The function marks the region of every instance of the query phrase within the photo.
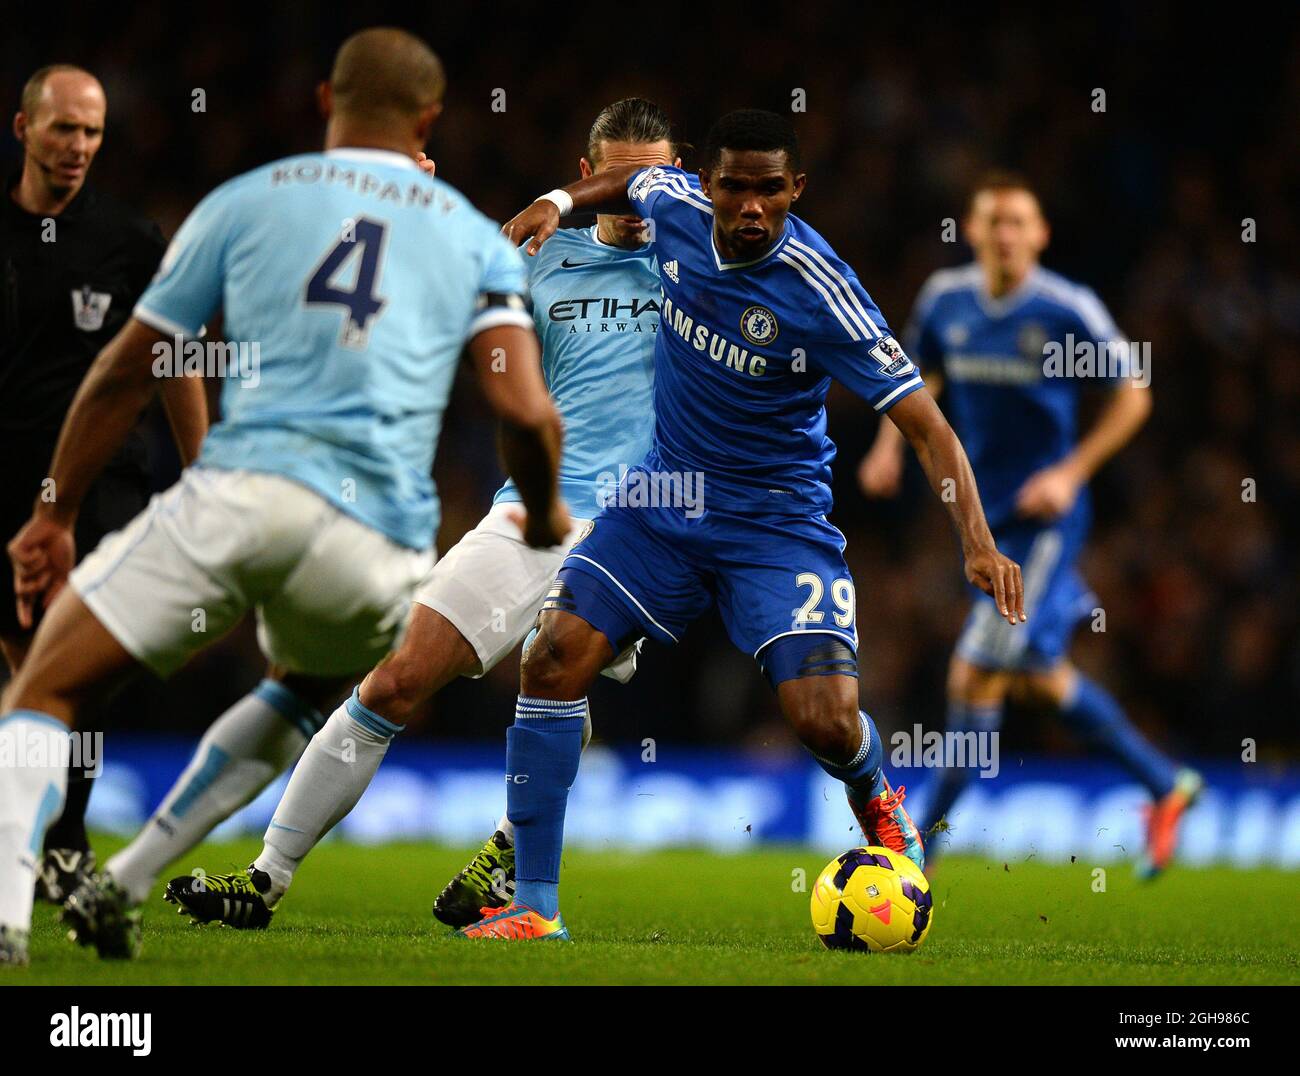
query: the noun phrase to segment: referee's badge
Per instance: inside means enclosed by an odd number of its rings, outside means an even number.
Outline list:
[[[740,326],[743,336],[754,346],[764,346],[771,343],[777,337],[779,329],[775,316],[771,310],[763,306],[755,305],[747,308],[741,316]]]
[[[92,291],[89,285],[71,292],[75,327],[80,330],[94,333],[102,328],[112,298],[111,294]]]

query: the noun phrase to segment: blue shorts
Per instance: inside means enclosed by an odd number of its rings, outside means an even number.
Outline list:
[[[1073,632],[1081,619],[1092,614],[1098,602],[1074,566],[1086,539],[1086,528],[1068,520],[1057,526],[1023,523],[1000,528],[994,535],[998,550],[1021,565],[1024,588],[1024,606],[1028,619],[1025,624],[1011,625],[999,614],[993,599],[979,591],[956,646],[956,655],[984,669],[1012,671],[1044,671],[1056,665],[1067,653]]]
[[[772,641],[792,634],[834,635],[857,651],[856,602],[853,582],[843,556],[844,536],[822,516],[739,516],[709,510],[693,517],[682,508],[610,506],[595,518],[589,531],[568,553],[546,606],[573,612],[607,636],[616,654],[641,634],[672,645],[715,601],[733,645],[755,657]]]

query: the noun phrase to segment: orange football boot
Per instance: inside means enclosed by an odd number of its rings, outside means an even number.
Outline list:
[[[892,789],[887,779],[882,778],[885,785],[880,793],[863,804],[858,804],[850,794],[849,802],[859,825],[865,844],[885,847],[910,859],[920,869],[924,870],[925,864],[924,844],[919,830],[904,807],[905,786],[900,785],[896,791]]]
[[[1148,809],[1147,818],[1147,850],[1138,867],[1140,877],[1151,879],[1161,873],[1170,863],[1177,848],[1179,823],[1188,808],[1192,806],[1201,793],[1204,783],[1200,775],[1193,770],[1183,769],[1177,775],[1174,789]]]
[[[487,907],[482,909],[485,918],[458,931],[458,935],[465,938],[484,939],[500,939],[516,941],[535,940],[572,940],[560,914],[548,920],[532,909],[524,905],[513,903],[504,909]]]

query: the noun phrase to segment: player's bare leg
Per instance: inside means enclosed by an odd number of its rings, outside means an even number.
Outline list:
[[[465,937],[519,940],[545,939],[568,940],[568,933],[558,912],[558,886],[565,804],[579,765],[589,686],[615,655],[607,637],[575,614],[549,608],[540,615],[537,634],[525,654],[521,667],[521,692],[517,703],[516,720],[507,737],[507,814],[515,826],[517,891],[512,905],[461,931]]]
[[[889,848],[904,855],[923,868],[925,853],[920,835],[903,806],[905,788],[892,789],[883,772],[883,749],[873,722],[858,706],[858,679],[849,675],[810,675],[778,682],[777,692],[783,714],[803,743],[827,772],[845,783],[848,800],[861,828],[864,842]],[[843,651],[844,661],[853,659],[847,646],[837,644]]]
[[[41,847],[46,830],[62,811],[67,779],[66,740],[80,710],[99,692],[135,667],[136,661],[111,635],[71,589],[66,588],[51,605],[32,640],[30,650],[4,694],[0,731],[19,745],[31,745],[38,737],[49,743],[42,763],[14,767],[0,784],[0,861],[18,865],[0,876],[0,963],[24,963],[33,900],[36,863],[29,849]],[[64,913],[83,944],[94,942],[74,909]],[[138,922],[124,933],[124,943],[131,951],[138,943]],[[69,899],[69,906],[84,891],[80,887]],[[129,950],[108,955],[131,955]]]
[[[47,610],[32,641],[28,654],[2,696],[4,712],[16,709],[36,710],[54,717],[70,728],[75,726],[76,712],[97,693],[134,668],[137,663],[90,611],[71,588],[65,588]]]
[[[446,617],[429,607],[417,603],[413,605],[406,634],[401,646],[383,659],[362,681],[359,691],[360,700],[367,707],[400,724],[406,724],[420,707],[445,686],[459,677],[476,675],[480,669],[480,662],[472,646]]]

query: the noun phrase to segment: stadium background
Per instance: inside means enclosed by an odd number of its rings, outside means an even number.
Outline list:
[[[1294,254],[1300,189],[1300,36],[1294,23],[1228,25],[1207,9],[1096,5],[1029,24],[998,8],[747,8],[745,13],[667,4],[545,16],[477,5],[444,6],[420,20],[380,4],[349,4],[346,14],[300,3],[216,10],[147,3],[78,16],[9,15],[0,48],[0,94],[12,114],[24,79],[40,64],[69,59],[96,72],[110,97],[107,137],[90,179],[155,218],[168,235],[206,190],[257,163],[320,146],[312,92],[339,41],[359,26],[390,21],[423,33],[448,66],[447,106],[430,149],[440,172],[497,220],[574,175],[590,121],[605,102],[637,93],[662,103],[687,143],[701,141],[711,119],[734,106],[790,107],[796,89],[806,92],[806,112],[794,115],[811,181],[799,210],[853,266],[897,330],[927,273],[968,258],[965,247],[940,241],[945,218],[960,218],[968,183],[988,165],[1018,167],[1038,184],[1055,233],[1045,264],[1095,287],[1129,336],[1151,344],[1155,413],[1146,430],[1096,482],[1096,527],[1083,566],[1106,611],[1105,633],[1080,632],[1076,657],[1114,689],[1139,725],[1178,755],[1219,762],[1218,783],[1239,798],[1266,788],[1265,830],[1283,826],[1292,862],[1300,864],[1300,782],[1295,775],[1300,707],[1300,282]],[[863,700],[886,733],[942,721],[944,667],[966,607],[959,562],[946,521],[914,465],[900,502],[867,502],[856,491],[856,466],[875,429],[871,409],[837,387],[829,404],[838,457],[834,522],[844,531],[858,588]],[[807,772],[767,687],[710,616],[674,651],[650,647],[630,689],[602,682],[592,696],[597,734],[621,766],[634,766],[646,738],[693,789],[729,774]],[[108,736],[108,755],[143,760],[117,787],[120,796],[155,797],[195,736],[261,675],[253,633],[242,629],[165,685],[145,681],[133,691],[131,728],[153,736]],[[416,771],[489,774],[513,708],[518,663],[509,659],[483,682],[453,684],[401,746]],[[486,411],[463,376],[442,441],[436,471],[445,509],[438,545],[444,550],[479,519],[500,479]],[[1107,768],[1036,769],[1034,759],[1078,756],[1079,750],[1045,715],[1013,711],[1003,738],[1004,766],[1101,793],[1119,778]],[[161,423],[154,426],[160,485],[176,467]],[[464,828],[440,833],[469,841],[491,820],[479,807]],[[814,830],[795,822],[770,824],[763,835],[798,839]],[[0,167],[16,168],[18,144],[2,139]],[[97,793],[99,819],[112,821],[113,793]],[[1244,737],[1258,743],[1257,765],[1240,764]],[[1243,243],[1243,218],[1256,221],[1257,241]],[[1105,112],[1093,111],[1094,90],[1105,90]],[[495,90],[505,90],[505,111],[491,109]]]

